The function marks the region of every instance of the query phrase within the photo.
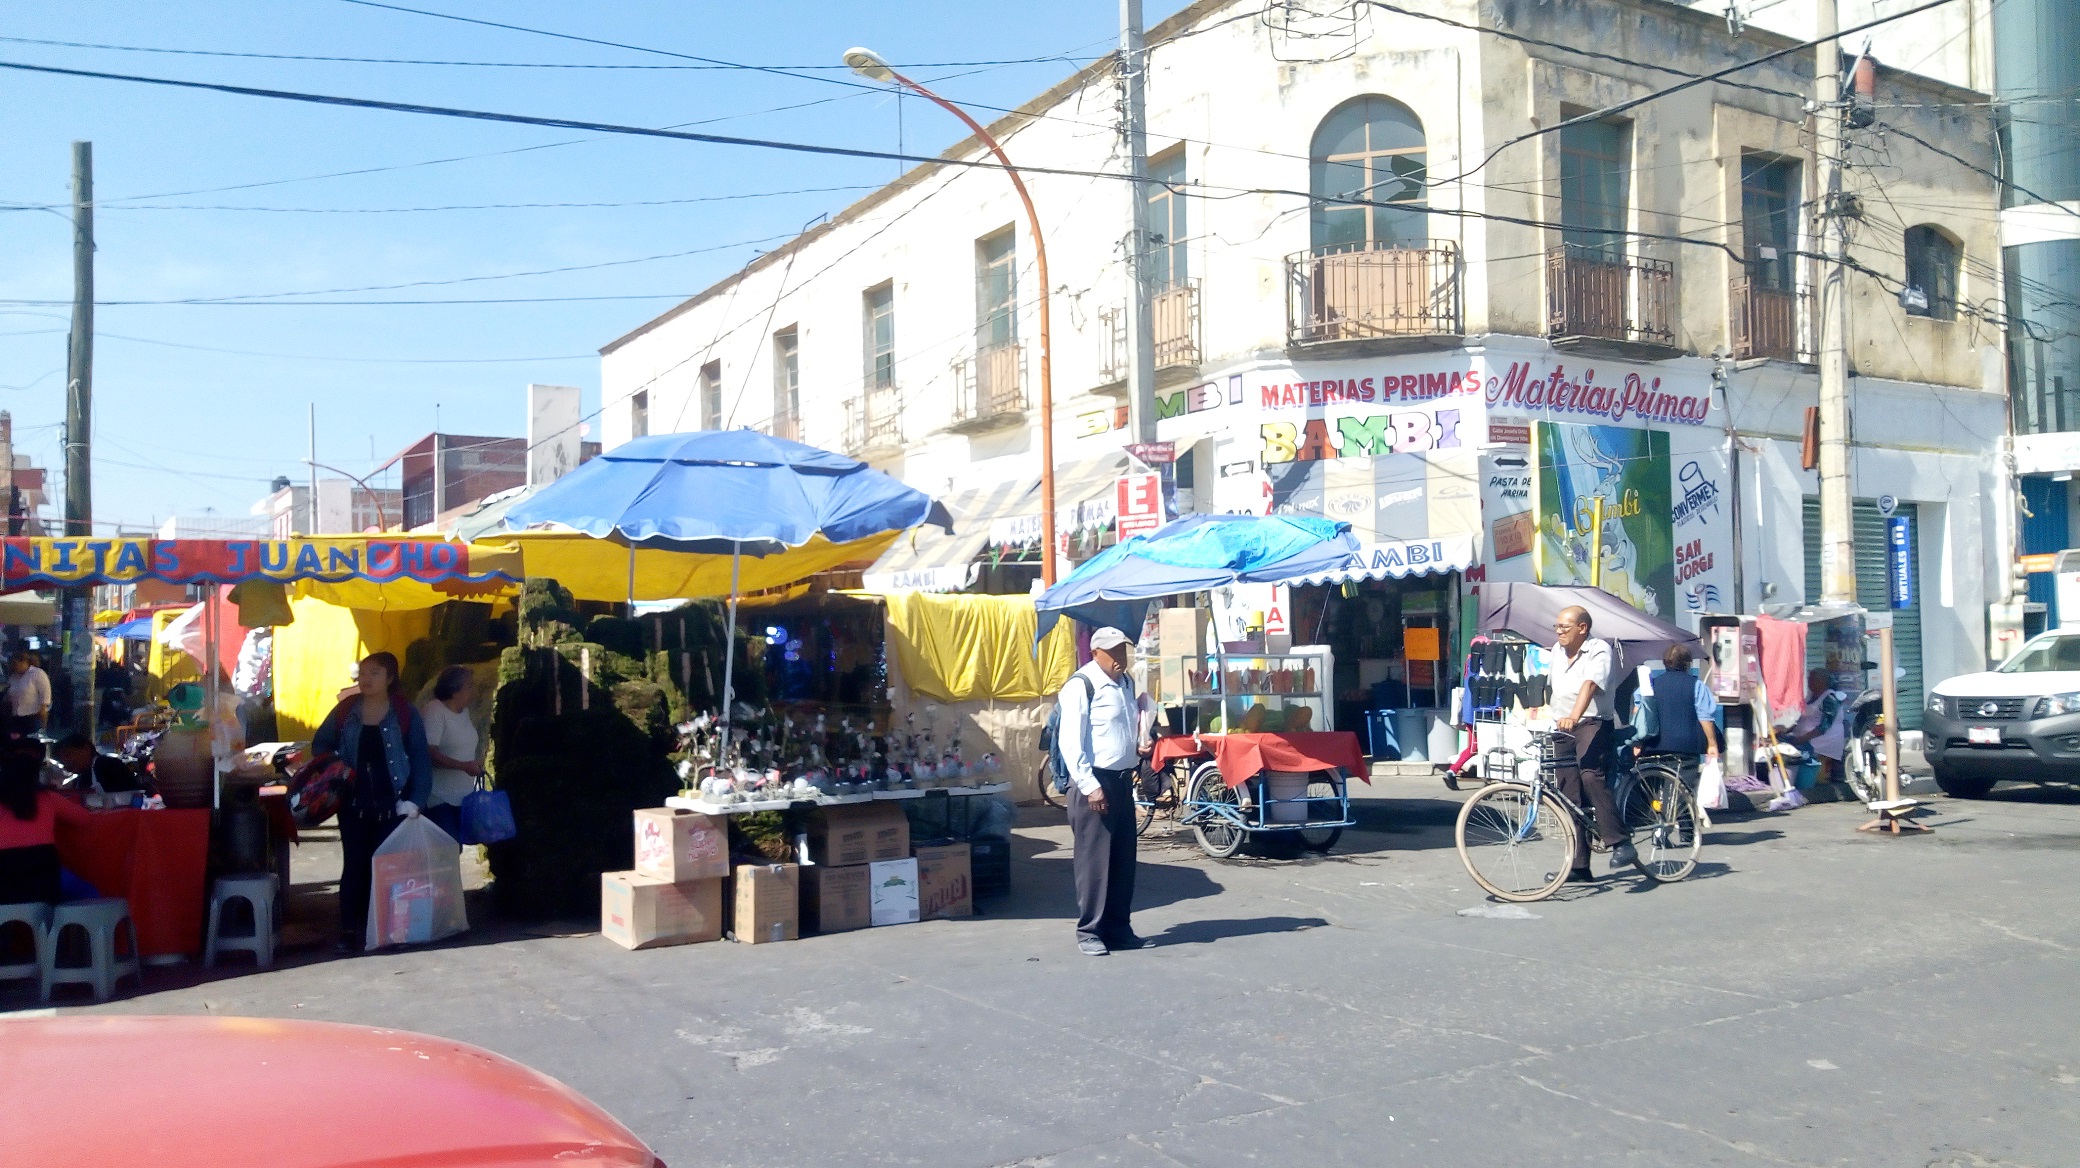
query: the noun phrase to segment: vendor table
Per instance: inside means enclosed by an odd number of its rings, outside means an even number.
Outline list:
[[[194,954],[202,947],[211,815],[208,809],[146,810],[126,809],[93,812],[85,825],[72,825],[61,819],[56,826],[56,843],[62,864],[92,885],[103,895],[127,898],[142,957]]]
[[[1338,769],[1369,783],[1369,771],[1357,735],[1344,730],[1288,733],[1242,733],[1163,736],[1155,742],[1149,765],[1158,772],[1174,760],[1212,755],[1229,787],[1234,787],[1266,771],[1305,772]]]

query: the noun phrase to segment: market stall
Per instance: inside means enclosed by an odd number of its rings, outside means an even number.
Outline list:
[[[280,540],[217,540],[87,539],[8,537],[0,545],[0,590],[156,582],[210,586],[192,618],[194,638],[164,636],[187,609],[153,613],[155,662],[167,650],[162,676],[174,681],[173,657],[189,662],[195,698],[159,739],[152,764],[166,809],[95,809],[85,828],[60,829],[60,861],[104,894],[128,898],[144,956],[174,957],[199,951],[213,823],[241,742],[234,704],[227,699],[222,669],[194,670],[192,661],[225,663],[227,629],[241,627],[224,592],[232,584],[342,604],[405,609],[429,606],[459,596],[512,589],[519,581],[513,557],[441,540],[356,537]]]
[[[1235,642],[1209,635],[1210,593],[1240,584],[1272,584],[1349,567],[1357,550],[1346,523],[1292,516],[1191,515],[1103,551],[1035,600],[1041,631],[1065,614],[1085,623],[1146,631],[1151,601],[1190,596],[1190,608],[1164,610],[1154,622],[1161,640],[1153,679],[1144,670],[1143,689],[1167,707],[1173,731],[1155,742],[1156,773],[1172,777],[1152,791],[1146,783],[1136,795],[1144,831],[1159,801],[1169,800],[1179,825],[1192,827],[1203,851],[1220,859],[1234,854],[1252,834],[1292,831],[1308,846],[1326,851],[1350,820],[1347,781],[1351,775],[1370,781],[1357,735],[1336,729],[1322,689],[1333,668],[1326,650],[1257,634]]]

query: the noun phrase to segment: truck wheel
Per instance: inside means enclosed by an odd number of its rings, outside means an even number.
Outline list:
[[[1985,797],[1995,784],[1995,780],[1978,776],[1967,776],[1940,767],[1933,770],[1934,783],[1947,795],[1956,798],[1975,799]]]

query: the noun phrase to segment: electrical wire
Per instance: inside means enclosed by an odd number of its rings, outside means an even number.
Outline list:
[[[814,194],[839,193],[878,189],[878,184],[853,184],[840,186],[667,199],[614,201],[458,204],[390,207],[296,207],[241,205],[139,204],[98,208],[105,210],[130,211],[221,211],[299,214],[393,214],[491,210],[587,209],[676,206]],[[17,209],[29,209],[27,205],[17,205]]]

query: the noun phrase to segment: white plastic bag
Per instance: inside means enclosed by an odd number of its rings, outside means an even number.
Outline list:
[[[468,930],[461,883],[459,844],[423,815],[405,819],[374,852],[366,943],[368,950],[390,945],[427,943]]]
[[[1708,811],[1726,809],[1728,804],[1721,759],[1711,756],[1706,756],[1700,760],[1698,775],[1698,798],[1700,806]]]

